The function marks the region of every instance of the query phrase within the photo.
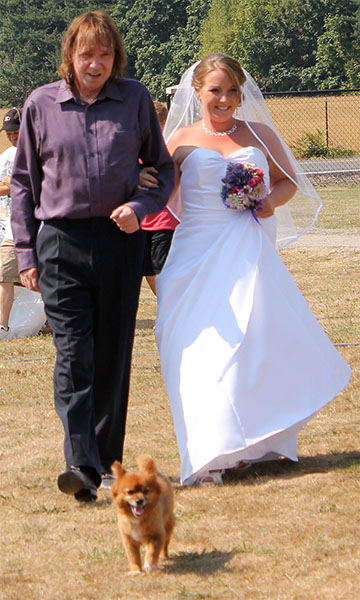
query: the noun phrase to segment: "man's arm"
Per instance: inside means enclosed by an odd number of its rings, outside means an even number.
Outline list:
[[[13,160],[12,153],[13,148],[9,148],[0,154],[0,196],[6,196],[10,195],[10,182],[9,169],[10,163],[12,167]],[[9,153],[11,158],[12,156],[12,160],[9,160]]]
[[[0,182],[0,196],[6,196],[10,195],[10,180],[9,176],[6,175]]]
[[[139,222],[141,222],[145,215],[159,212],[163,209],[167,202],[171,193],[174,183],[174,166],[171,158],[165,145],[158,118],[150,95],[145,88],[139,113],[141,136],[142,134],[142,146],[140,150],[140,156],[143,166],[153,166],[157,171],[158,187],[145,190],[137,188],[130,201],[126,203],[126,206],[131,207],[135,212]]]

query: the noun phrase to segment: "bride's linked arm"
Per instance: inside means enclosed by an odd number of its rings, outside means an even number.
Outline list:
[[[142,167],[139,173],[138,188],[141,189],[152,189],[158,187],[158,179],[155,177],[158,172],[156,168],[151,166],[146,167]]]
[[[139,177],[138,185],[139,189],[152,189],[158,187],[158,180],[156,176],[157,170],[153,167],[145,167],[140,170]],[[172,139],[168,145],[168,149],[173,158],[175,170],[175,180],[174,187],[171,194],[170,199],[175,195],[179,185],[180,179],[180,172],[179,165],[182,162],[183,158],[178,162],[179,157],[175,157],[175,153],[178,148],[178,144],[176,142],[177,134],[174,135],[175,141],[175,145]]]

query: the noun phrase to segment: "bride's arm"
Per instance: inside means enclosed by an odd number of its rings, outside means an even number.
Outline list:
[[[276,161],[272,160],[271,156],[268,154],[267,158],[269,166],[270,184],[270,192],[265,200],[263,209],[257,211],[258,216],[262,218],[266,218],[273,215],[276,208],[285,204],[295,195],[297,189],[296,180],[296,175],[278,138],[271,129],[264,125],[257,124],[256,131],[263,141],[269,151]],[[281,169],[278,165],[281,165]]]
[[[262,218],[266,218],[272,216],[274,213],[276,208],[285,204],[295,195],[297,188],[296,184],[287,177],[279,167],[268,157],[269,166],[271,190],[267,197],[263,203],[263,209],[257,211],[257,215]]]
[[[158,187],[158,180],[156,176],[157,171],[154,167],[150,166],[148,167],[142,167],[139,174],[138,187],[140,189],[152,189]],[[174,155],[178,147],[176,140],[178,138],[177,131],[168,145],[168,149],[173,159],[175,170],[175,181],[173,191],[170,197],[174,195],[179,185],[180,177],[180,173],[179,164]]]

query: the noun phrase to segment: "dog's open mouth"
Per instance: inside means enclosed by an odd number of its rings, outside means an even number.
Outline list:
[[[136,518],[138,518],[142,516],[144,512],[144,508],[145,508],[142,504],[141,506],[137,505],[134,505],[130,504],[131,509],[133,514]]]

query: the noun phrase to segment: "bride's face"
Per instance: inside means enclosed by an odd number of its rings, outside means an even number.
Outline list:
[[[220,123],[229,121],[240,102],[240,94],[235,85],[225,69],[218,69],[208,73],[201,88],[196,91],[197,95],[203,106],[204,114],[204,118],[210,118],[211,121]]]

